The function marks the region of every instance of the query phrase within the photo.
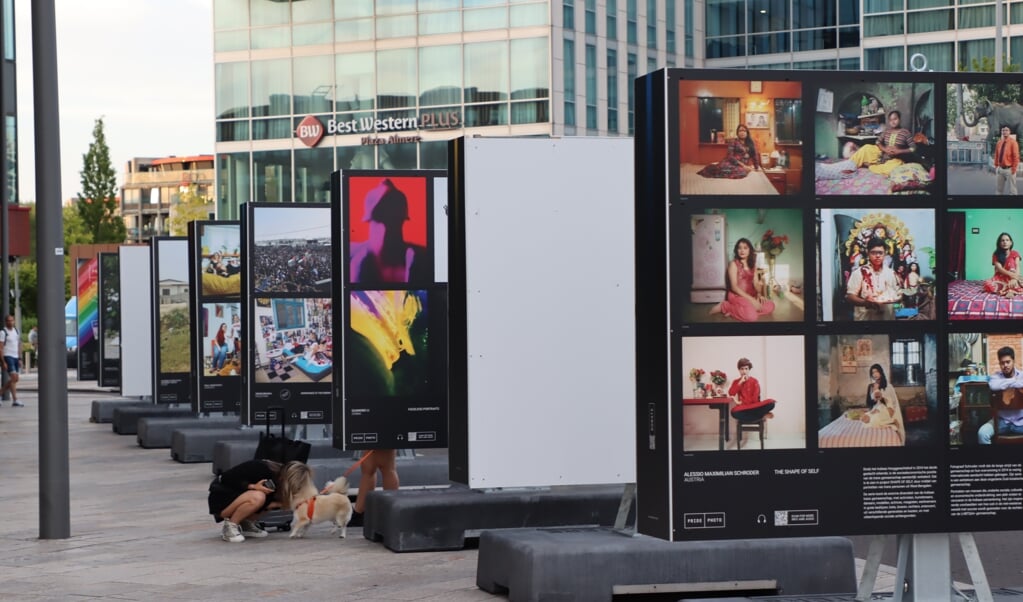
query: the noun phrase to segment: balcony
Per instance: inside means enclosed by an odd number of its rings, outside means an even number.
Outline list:
[[[191,184],[213,184],[216,170],[212,169],[199,169],[183,171],[157,172],[139,172],[126,174],[124,186],[129,188],[136,187],[175,186]]]

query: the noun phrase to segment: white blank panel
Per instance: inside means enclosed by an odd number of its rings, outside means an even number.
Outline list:
[[[475,488],[521,487],[635,482],[635,398],[633,144],[631,138],[587,138],[561,139],[467,139],[464,149],[468,371],[468,486]]]
[[[126,396],[153,396],[152,322],[151,303],[150,246],[123,246],[119,248],[120,260],[119,267],[121,288],[120,292],[121,330],[121,395]]]

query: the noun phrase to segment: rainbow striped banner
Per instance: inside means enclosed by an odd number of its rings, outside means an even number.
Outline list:
[[[98,326],[98,258],[92,258],[81,262],[78,266],[77,276],[78,314],[78,344],[80,349],[97,338],[96,330]]]

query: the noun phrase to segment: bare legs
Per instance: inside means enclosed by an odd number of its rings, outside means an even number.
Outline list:
[[[379,449],[373,451],[369,457],[363,462],[361,469],[361,476],[357,498],[354,510],[359,513],[363,513],[365,506],[365,496],[376,488],[376,474],[378,470],[381,474],[381,478],[384,490],[395,490],[399,488],[399,480],[396,468],[396,449]]]

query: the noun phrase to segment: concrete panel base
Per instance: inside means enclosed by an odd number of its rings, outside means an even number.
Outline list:
[[[217,441],[236,440],[243,440],[258,441],[260,430],[223,427],[204,429],[183,428],[175,429],[172,434],[170,458],[182,463],[212,462],[213,450]]]
[[[177,429],[202,429],[240,427],[240,422],[237,415],[227,416],[216,415],[201,417],[193,416],[177,418],[155,417],[144,417],[139,419],[137,425],[137,441],[140,447],[149,449],[156,448],[169,448],[171,444],[173,431]]]
[[[625,485],[558,487],[540,490],[512,490],[488,492],[476,491],[460,485],[448,488],[413,491],[376,491],[367,497],[363,532],[367,539],[382,541],[386,547],[397,552],[463,549],[466,537],[477,537],[482,530],[518,527],[539,527],[569,525],[614,525]],[[406,484],[405,475],[399,470],[402,485]]]
[[[731,584],[737,595],[806,595],[843,594],[856,591],[855,562],[851,541],[836,537],[720,541],[708,542],[669,542],[640,535],[621,534],[609,528],[585,528],[515,529],[486,531],[481,534],[478,555],[477,584],[483,591],[507,595],[510,602],[535,602],[550,600],[562,602],[611,602],[613,593],[642,593],[644,585],[661,585],[649,593],[678,593],[677,597],[692,598],[704,593],[718,597],[727,592],[710,588]],[[741,590],[744,585],[761,591]]]
[[[112,399],[100,399],[92,401],[91,410],[90,422],[97,423],[111,423],[113,419],[113,413],[115,409],[121,407],[144,406],[153,406],[153,402],[142,401],[138,399],[124,398],[114,398]]]
[[[179,408],[149,404],[144,406],[129,406],[115,408],[113,412],[112,425],[113,432],[122,435],[137,435],[137,424],[139,419],[145,417],[153,417],[176,418],[189,417],[197,415],[190,408]]]

